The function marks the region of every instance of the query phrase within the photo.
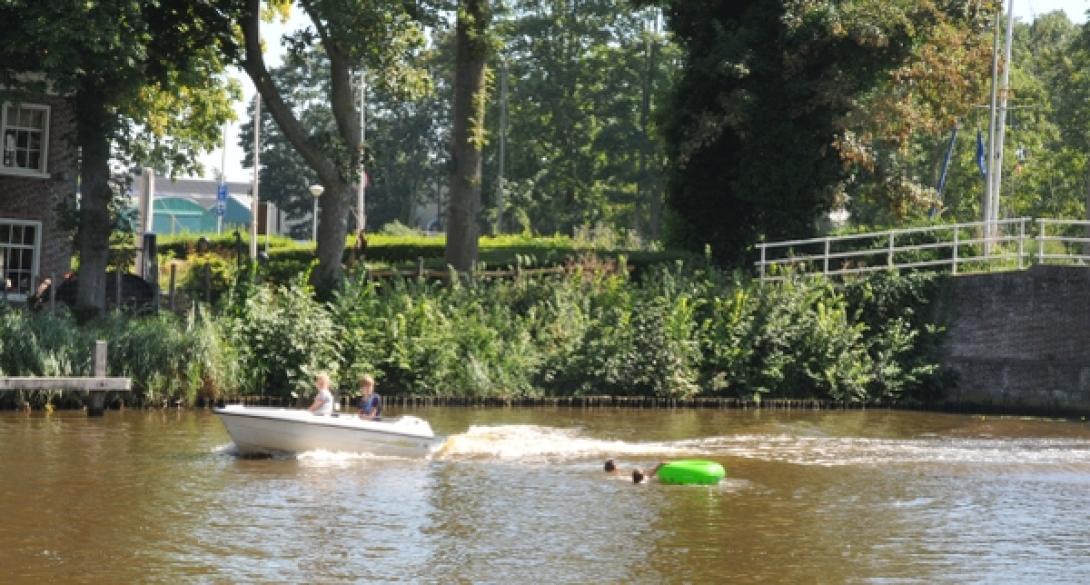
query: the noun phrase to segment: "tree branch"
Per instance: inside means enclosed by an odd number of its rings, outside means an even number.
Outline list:
[[[285,102],[268,71],[260,46],[260,0],[248,0],[246,13],[241,17],[240,22],[244,37],[245,55],[243,65],[270,113],[287,139],[316,173],[324,184],[330,185],[343,179],[335,164],[314,145],[292,110]]]
[[[353,153],[353,169],[357,166],[358,158],[361,154],[361,135],[359,125],[359,115],[355,107],[350,76],[351,66],[347,57],[328,28],[324,25],[310,2],[301,2],[302,7],[314,23],[324,48],[330,60],[331,90],[330,98],[333,115],[342,138]]]

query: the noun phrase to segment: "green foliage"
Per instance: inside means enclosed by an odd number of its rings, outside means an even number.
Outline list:
[[[218,255],[212,254],[203,254],[191,258],[187,265],[187,269],[181,278],[181,288],[188,294],[191,299],[213,303],[217,302],[232,283],[235,277],[235,264]]]
[[[524,268],[558,266],[583,263],[590,258],[612,259],[624,254],[629,265],[638,270],[664,262],[680,259],[694,259],[690,253],[676,250],[629,251],[623,248],[600,249],[596,246],[602,242],[577,240],[565,236],[537,237],[521,235],[483,237],[480,242],[480,262],[484,267],[503,268],[519,265]],[[378,233],[368,235],[368,247],[364,260],[369,268],[383,268],[416,269],[418,259],[424,259],[426,268],[438,270],[447,268],[443,256],[445,240],[442,236],[429,236],[417,234],[394,235]],[[268,261],[262,264],[258,273],[262,279],[277,284],[288,284],[296,274],[308,271],[315,261],[312,245],[296,243],[286,238],[271,238]],[[223,258],[207,261],[226,268],[228,278],[232,274],[238,253],[233,236],[190,235],[165,236],[159,250],[163,256],[159,263],[164,266],[172,260],[201,263],[195,255],[197,237],[209,238],[211,252]],[[198,299],[203,299],[203,284],[196,268],[182,264],[181,282],[196,278]],[[347,241],[343,256],[346,260],[351,256],[353,242]],[[244,243],[241,254],[244,260],[248,250]],[[165,291],[169,283],[160,283]],[[229,279],[219,281],[222,286]],[[223,289],[213,286],[215,292]]]
[[[6,309],[0,315],[0,372],[11,375],[73,375],[87,372],[92,339],[106,339],[110,345],[110,373],[134,378],[135,401],[146,404],[191,403],[240,395],[309,395],[316,373],[327,370],[344,393],[354,395],[358,376],[367,372],[378,378],[383,392],[452,397],[512,399],[548,395],[625,395],[687,398],[697,395],[792,398],[805,397],[860,404],[918,402],[933,398],[941,383],[935,357],[940,332],[928,323],[926,307],[935,290],[933,276],[879,274],[837,286],[817,277],[763,285],[703,264],[679,264],[648,269],[639,280],[620,274],[576,270],[566,275],[490,281],[456,280],[450,287],[418,279],[349,280],[328,305],[316,301],[302,274],[289,286],[249,285],[233,288],[218,317],[203,309],[187,316],[131,317],[118,313],[79,328],[66,313],[34,315]]]
[[[76,327],[66,313],[50,314],[34,317],[5,305],[0,305],[0,375],[19,376],[68,376],[89,374],[92,338]]]
[[[945,3],[917,2],[878,3],[870,0],[799,2],[692,2],[680,0],[669,3],[669,25],[686,52],[670,106],[666,111],[664,130],[670,157],[669,202],[678,223],[671,235],[676,242],[695,250],[710,242],[719,262],[740,266],[753,242],[803,238],[814,233],[819,215],[831,208],[841,184],[851,173],[836,145],[844,138],[859,103],[878,87],[902,87],[888,77],[892,71],[917,59],[913,49],[929,41],[937,26],[950,22],[970,30],[981,21],[982,12],[976,0]]]
[[[240,384],[244,392],[254,394],[286,396],[294,392],[304,392],[311,388],[314,376],[323,371],[334,374],[340,370],[339,344],[331,314],[324,306],[313,299],[313,291],[301,279],[286,287],[257,286],[247,289],[245,297],[235,304],[229,318],[229,340],[238,351],[241,374]]]
[[[658,237],[656,212],[663,195],[664,146],[658,136],[657,112],[672,81],[679,50],[671,37],[658,30],[658,10],[633,9],[609,0],[542,2],[519,0],[510,3],[510,17],[497,22],[497,33],[503,41],[508,91],[506,106],[509,122],[504,183],[497,186],[500,91],[495,92],[494,112],[489,113],[491,140],[485,166],[483,193],[492,194],[503,188],[505,230],[533,228],[537,233],[568,232],[581,225],[602,224],[618,227],[634,227],[642,236]]]
[[[95,339],[106,340],[108,345],[108,374],[133,378],[133,400],[140,404],[165,405],[177,402],[191,406],[198,399],[213,400],[224,395],[238,394],[239,363],[234,349],[220,327],[227,322],[196,318],[192,313],[186,320],[166,314],[156,317],[132,317],[122,314],[110,314],[81,326],[66,312],[33,314],[5,307],[0,309],[0,374],[19,376],[86,376],[92,374],[92,353]],[[54,393],[46,391],[33,394],[27,398],[32,404],[43,404],[54,399]]]
[[[76,131],[64,140],[80,147],[79,253],[82,278],[77,300],[81,315],[92,315],[104,308],[103,286],[111,227],[107,210],[114,194],[108,183],[111,163],[121,162],[126,167],[149,165],[172,174],[199,170],[196,154],[217,144],[222,123],[234,116],[229,100],[239,94],[238,86],[223,77],[224,61],[222,52],[235,31],[219,26],[220,12],[208,3],[175,1],[143,2],[108,0],[93,2],[40,2],[12,0],[0,4],[0,87],[66,96],[75,111]]]

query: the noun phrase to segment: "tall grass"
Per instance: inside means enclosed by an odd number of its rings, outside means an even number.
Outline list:
[[[646,271],[637,281],[620,272],[577,271],[567,275],[496,281],[457,281],[448,286],[416,279],[350,280],[330,303],[318,303],[302,275],[286,286],[260,285],[237,286],[221,299],[215,313],[207,307],[186,316],[135,318],[113,315],[80,329],[66,314],[33,316],[11,309],[0,313],[0,372],[15,375],[86,375],[92,339],[105,338],[110,342],[110,371],[133,378],[138,402],[159,404],[248,395],[310,394],[315,373],[327,370],[343,393],[354,394],[358,376],[369,372],[379,379],[380,391],[449,397],[506,398],[600,394],[688,398],[693,396],[817,398],[854,403],[886,403],[926,398],[939,387],[935,348],[940,332],[925,319],[934,277],[923,275],[879,275],[836,286],[817,277],[766,286],[708,266],[675,264]]]

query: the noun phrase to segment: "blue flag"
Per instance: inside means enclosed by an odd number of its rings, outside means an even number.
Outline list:
[[[978,166],[983,177],[987,177],[987,168],[986,164],[984,144],[983,144],[981,132],[978,129],[977,144],[977,151],[976,155]]]
[[[958,127],[956,124],[951,133],[946,154],[943,161],[941,172],[937,188],[938,197],[941,200],[947,177],[949,165],[956,140],[958,132]]]
[[[959,128],[957,124],[955,124],[948,143],[948,147],[943,162],[940,176],[936,190],[937,194],[937,202],[930,207],[928,215],[929,219],[934,219],[938,213],[941,205],[950,162],[957,136]]]

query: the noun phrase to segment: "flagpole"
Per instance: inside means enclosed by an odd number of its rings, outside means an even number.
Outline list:
[[[227,124],[224,124],[222,132],[223,134],[223,139],[221,165],[220,174],[220,183],[219,187],[221,190],[226,181],[225,170],[227,154],[226,152],[227,146]],[[225,209],[218,209],[219,204],[218,191],[217,192],[217,235],[222,235],[223,218]]]
[[[991,239],[993,231],[990,222],[991,203],[993,196],[993,183],[991,178],[993,174],[995,146],[995,135],[998,75],[999,43],[999,31],[1001,24],[1001,9],[996,12],[993,36],[992,80],[989,114],[989,123],[988,154],[984,193],[981,208],[984,231],[983,237],[985,255],[991,255]]]
[[[360,92],[360,142],[358,146],[359,158],[359,172],[357,202],[357,232],[365,230],[366,224],[365,198],[367,183],[367,179],[365,159],[366,145],[366,72],[365,68],[361,67],[359,76]]]
[[[1010,89],[1009,83],[1010,73],[1012,66],[1013,10],[1013,0],[1009,0],[1005,44],[1004,64],[1002,76],[1002,84],[999,93],[999,106],[996,114],[997,118],[996,143],[996,167],[993,174],[990,178],[994,183],[992,190],[991,206],[989,210],[989,218],[994,233],[998,220],[1002,178],[1006,122]]]
[[[261,95],[258,91],[255,95],[254,133],[253,154],[253,175],[251,209],[250,252],[250,260],[257,260],[258,239],[259,195],[260,155],[261,101]]]

